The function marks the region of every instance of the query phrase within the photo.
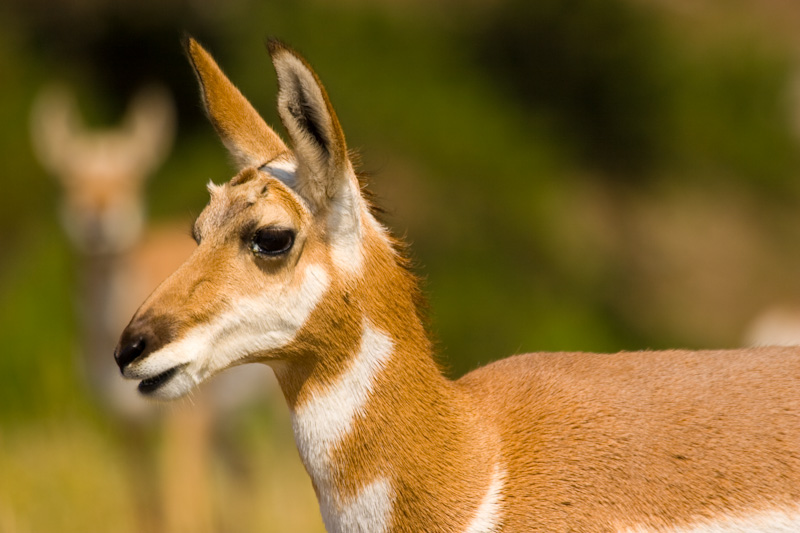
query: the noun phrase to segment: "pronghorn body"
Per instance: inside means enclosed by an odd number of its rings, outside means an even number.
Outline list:
[[[521,355],[494,363],[452,382],[440,374],[418,309],[419,289],[396,245],[371,212],[348,156],[343,133],[323,87],[306,62],[283,44],[269,44],[279,83],[278,111],[292,141],[293,151],[270,129],[196,41],[187,44],[210,119],[242,171],[224,186],[209,185],[211,200],[194,225],[198,247],[190,258],[146,300],[122,335],[115,357],[125,378],[140,380],[140,392],[160,399],[180,396],[225,368],[253,360],[272,366],[290,408],[297,447],[315,488],[326,527],[332,532],[669,531],[798,531],[800,525],[800,351],[786,347],[720,352],[648,352],[607,355],[566,353]]]

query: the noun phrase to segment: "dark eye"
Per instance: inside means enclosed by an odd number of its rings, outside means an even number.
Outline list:
[[[255,253],[268,256],[275,256],[283,254],[289,251],[294,243],[295,235],[293,230],[281,228],[266,227],[257,230],[253,236],[251,244],[251,250]]]

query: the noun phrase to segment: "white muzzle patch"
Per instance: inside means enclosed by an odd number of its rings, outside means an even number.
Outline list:
[[[182,396],[211,376],[256,354],[267,353],[284,347],[292,341],[323,297],[329,285],[329,277],[324,267],[313,264],[305,269],[303,281],[294,291],[284,287],[234,302],[229,310],[210,321],[194,328],[180,339],[169,344],[140,361],[135,361],[125,368],[124,374],[126,378],[139,380],[150,379],[175,369],[170,378],[148,395],[156,398],[169,399]]]

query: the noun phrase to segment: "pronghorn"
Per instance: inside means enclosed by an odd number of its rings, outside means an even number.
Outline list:
[[[32,141],[39,161],[60,182],[62,193],[59,212],[62,225],[78,255],[80,325],[82,329],[81,349],[83,370],[103,406],[128,418],[146,416],[153,410],[135,394],[135,389],[114,378],[116,367],[108,359],[108,350],[113,349],[120,324],[125,324],[135,306],[192,252],[183,223],[167,225],[145,231],[145,203],[143,190],[146,179],[158,168],[169,153],[174,133],[174,105],[165,90],[155,86],[140,90],[131,102],[120,126],[91,130],[83,124],[72,93],[65,85],[51,85],[42,90],[35,100],[31,116]]]
[[[453,382],[445,378],[435,362],[419,308],[420,292],[399,245],[374,216],[348,154],[344,134],[325,90],[303,57],[275,40],[267,45],[278,79],[278,113],[291,141],[291,148],[270,128],[196,40],[187,39],[186,46],[210,120],[239,165],[239,173],[224,185],[209,184],[210,200],[193,227],[198,246],[190,258],[143,303],[123,333],[114,356],[125,378],[139,381],[139,392],[155,399],[180,397],[225,368],[256,360],[272,367],[288,404],[298,451],[316,492],[324,523],[331,532],[495,532],[506,531],[655,532],[800,531],[800,351],[791,347],[725,351],[674,351],[607,354],[543,353],[520,355],[487,365]]]

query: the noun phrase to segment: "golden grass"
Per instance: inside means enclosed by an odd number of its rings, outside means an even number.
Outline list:
[[[252,426],[236,447],[235,467],[231,466],[232,460],[219,450],[212,452],[206,468],[198,468],[194,474],[170,473],[170,454],[165,448],[163,435],[151,440],[156,475],[150,480],[146,473],[152,465],[132,464],[133,470],[142,473],[151,500],[163,508],[137,514],[137,501],[126,458],[132,456],[113,433],[86,419],[62,420],[0,429],[0,533],[56,533],[112,531],[122,533],[199,531],[252,532],[324,532],[310,481],[298,459],[285,414],[277,414],[279,431],[270,433],[264,424]],[[191,501],[203,484],[209,488],[206,501]],[[163,507],[166,490],[173,509]],[[197,472],[206,472],[210,480],[198,479]]]

